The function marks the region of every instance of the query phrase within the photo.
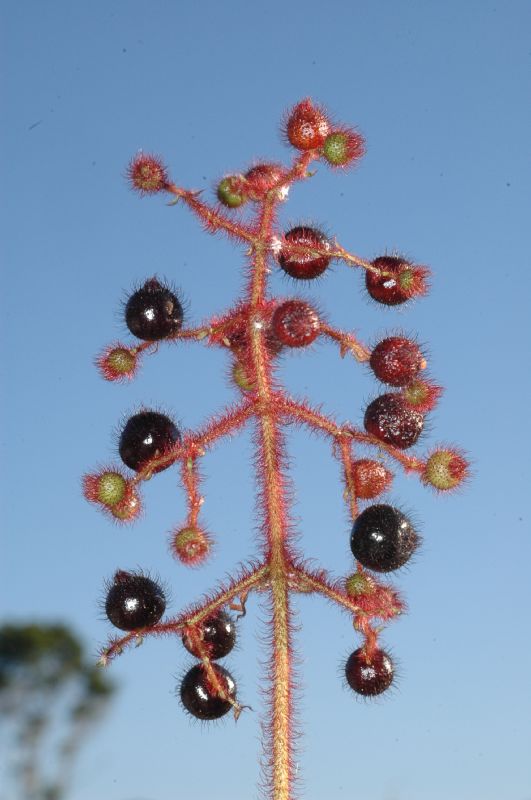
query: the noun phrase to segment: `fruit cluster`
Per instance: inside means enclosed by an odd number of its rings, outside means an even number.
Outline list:
[[[84,495],[119,522],[132,522],[141,511],[140,484],[168,467],[179,463],[187,504],[187,518],[170,533],[170,551],[182,564],[197,565],[209,555],[211,535],[199,519],[203,504],[197,463],[216,442],[251,422],[255,425],[263,552],[254,567],[242,570],[197,605],[163,621],[166,603],[160,584],[142,573],[119,570],[109,586],[105,603],[107,618],[126,635],[110,641],[101,658],[105,664],[128,645],[152,634],[175,633],[198,662],[185,675],[178,691],[185,710],[203,721],[218,718],[232,709],[237,719],[241,711],[233,678],[217,661],[229,653],[235,641],[235,625],[226,608],[242,610],[251,591],[268,592],[271,600],[270,710],[265,743],[268,785],[274,800],[292,799],[294,745],[291,595],[312,592],[325,596],[351,615],[355,630],[362,640],[343,665],[347,684],[360,696],[376,696],[390,688],[395,671],[392,659],[379,642],[383,623],[396,618],[405,608],[397,591],[379,577],[404,567],[418,547],[421,538],[410,518],[383,498],[393,479],[392,461],[440,492],[455,489],[466,479],[469,464],[456,447],[438,447],[425,458],[406,454],[423,433],[425,419],[442,392],[426,375],[427,356],[414,338],[402,334],[385,337],[370,349],[352,334],[331,327],[314,305],[298,297],[277,298],[267,295],[267,276],[275,267],[298,283],[324,277],[332,261],[364,270],[367,293],[377,304],[394,307],[426,293],[429,270],[398,255],[381,255],[369,261],[354,255],[310,223],[281,232],[275,226],[275,208],[287,198],[289,187],[314,175],[308,167],[317,160],[335,169],[353,166],[364,152],[364,140],[356,130],[335,123],[323,109],[307,98],[293,107],[284,118],[283,133],[297,153],[290,166],[261,162],[239,173],[226,175],[217,183],[215,204],[204,203],[199,193],[176,186],[160,158],[140,153],[129,163],[130,186],[142,195],[163,193],[192,210],[210,233],[222,232],[247,246],[249,280],[244,296],[230,310],[195,327],[185,327],[182,301],[173,289],[152,277],[130,294],[125,309],[125,323],[139,344],[113,343],[96,360],[103,377],[114,382],[134,377],[143,354],[155,351],[161,342],[193,340],[224,349],[229,354],[238,403],[216,415],[199,431],[179,430],[173,419],[157,410],[142,408],[126,422],[119,436],[119,455],[132,476],[113,466],[84,477]],[[289,519],[283,426],[295,421],[328,438],[339,461],[352,525],[350,544],[356,569],[340,581],[330,578],[324,570],[310,570],[296,547]],[[364,429],[338,424],[318,410],[285,394],[275,374],[277,361],[291,349],[310,347],[320,338],[338,344],[340,352],[370,366],[375,377],[391,389],[378,396],[364,410]],[[377,458],[355,452],[359,448],[377,448]]]

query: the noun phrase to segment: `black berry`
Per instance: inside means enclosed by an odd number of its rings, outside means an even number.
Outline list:
[[[230,673],[218,665],[213,665],[212,667],[226,697],[220,696],[210,680],[207,671],[202,664],[198,664],[189,670],[182,680],[180,691],[181,700],[185,709],[198,719],[209,720],[217,719],[225,715],[230,709],[232,705],[229,698],[234,698],[236,693],[236,685]]]
[[[126,423],[119,438],[119,454],[125,464],[137,472],[145,463],[158,456],[162,455],[166,452],[181,439],[179,431],[171,419],[165,415],[155,411],[142,411],[132,416]],[[165,463],[155,468],[154,472],[162,471],[168,467],[171,463]]]
[[[424,415],[405,403],[401,396],[397,393],[388,393],[378,397],[370,403],[365,412],[364,425],[367,432],[375,436],[386,443],[405,450],[416,443],[423,429],[424,423]]]
[[[183,320],[183,309],[181,303],[172,291],[161,283],[155,278],[150,278],[140,289],[133,293],[126,304],[125,313],[125,321],[132,334],[141,339],[149,341],[155,341],[175,335],[181,328]]]
[[[210,659],[220,659],[227,655],[234,647],[236,635],[236,630],[234,622],[230,615],[223,611],[204,620],[200,625],[201,643],[205,646],[204,648]],[[200,658],[204,655],[185,632],[182,638],[183,643],[187,650],[194,655]]]
[[[387,504],[370,505],[356,518],[352,530],[350,544],[353,555],[364,567],[379,572],[387,572],[397,569],[406,563],[419,544],[419,537],[408,517],[396,508]]]
[[[362,647],[353,652],[348,659],[345,666],[345,673],[349,686],[357,693],[364,696],[375,696],[381,694],[389,688],[393,680],[394,674],[394,666],[390,657],[383,649],[374,650],[370,660]]]
[[[118,570],[114,577],[113,583],[108,592],[105,603],[105,609],[106,615],[112,624],[122,630],[130,631],[155,625],[161,618],[165,610],[166,600],[162,588],[153,580],[143,575]]]

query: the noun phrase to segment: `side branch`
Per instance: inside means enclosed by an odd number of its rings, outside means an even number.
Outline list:
[[[371,351],[365,346],[352,334],[344,333],[343,331],[335,329],[325,324],[320,324],[320,333],[339,343],[340,347],[340,354],[343,358],[349,351],[358,362],[366,362],[370,359]]]
[[[168,184],[168,191],[175,196],[175,202],[182,200],[202,221],[206,230],[212,233],[222,230],[235,238],[245,242],[250,242],[254,241],[255,235],[249,227],[243,224],[229,218],[219,209],[212,207],[198,199],[199,191],[186,190],[178,187],[174,184]]]

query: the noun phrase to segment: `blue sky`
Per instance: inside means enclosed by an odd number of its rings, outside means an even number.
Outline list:
[[[321,167],[313,180],[292,190],[280,223],[320,222],[349,250],[370,258],[395,249],[433,268],[431,295],[401,311],[383,309],[365,300],[361,275],[337,264],[325,279],[299,293],[318,302],[333,322],[371,343],[397,328],[415,334],[428,346],[432,373],[446,390],[419,453],[441,441],[461,444],[473,457],[473,481],[458,495],[437,498],[411,478],[397,477],[389,498],[417,518],[425,543],[414,565],[393,581],[408,597],[409,614],[386,630],[383,639],[400,664],[400,684],[390,698],[372,704],[356,702],[343,685],[340,664],[356,645],[349,619],[317,598],[298,599],[302,744],[299,762],[306,800],[531,800],[531,777],[526,766],[531,719],[529,622],[530,582],[528,409],[531,398],[526,330],[529,313],[529,84],[531,7],[528,2],[277,2],[117,2],[2,3],[2,60],[6,77],[2,110],[2,217],[3,307],[1,328],[4,429],[0,439],[4,543],[0,580],[4,620],[59,619],[76,626],[93,654],[110,632],[98,609],[104,580],[117,568],[148,568],[170,584],[174,613],[256,552],[250,432],[220,446],[205,459],[205,522],[218,535],[215,555],[203,570],[189,572],[167,554],[167,533],[185,514],[177,473],[169,469],[145,487],[146,514],[133,529],[117,529],[81,499],[80,475],[115,456],[113,430],[142,403],[169,410],[187,428],[195,428],[237,395],[228,382],[225,355],[195,345],[161,348],[130,386],[107,385],[96,375],[92,357],[107,343],[127,336],[119,309],[130,288],[155,273],[174,281],[186,299],[190,325],[230,306],[242,286],[242,253],[225,240],[206,236],[185,209],[132,195],[122,178],[128,161],[140,148],[163,155],[177,184],[208,190],[221,174],[246,168],[256,158],[289,159],[278,131],[283,110],[308,94],[364,133],[368,147],[365,161],[353,172],[338,174]],[[226,661],[254,712],[209,728],[191,724],[174,696],[174,687],[190,662],[179,642],[155,640],[117,660],[111,670],[122,691],[78,764],[73,800],[171,800],[181,797],[245,800],[256,795],[266,630],[264,609],[255,598],[240,629],[240,649]],[[298,431],[287,436],[297,497],[294,511],[305,552],[336,575],[346,575],[352,565],[338,469],[325,442]],[[290,392],[307,396],[338,418],[361,424],[366,402],[380,390],[366,370],[324,343],[283,360],[281,374]],[[290,294],[294,288],[275,274],[271,291]]]

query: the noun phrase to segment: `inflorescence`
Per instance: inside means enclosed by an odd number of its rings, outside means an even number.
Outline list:
[[[215,204],[204,202],[200,193],[176,186],[160,158],[140,153],[128,165],[130,187],[142,195],[166,194],[173,204],[186,204],[209,233],[224,233],[247,248],[249,277],[244,296],[229,310],[195,327],[185,326],[182,300],[154,275],[132,293],[125,306],[125,323],[139,344],[113,343],[96,360],[103,377],[111,382],[133,378],[144,355],[155,352],[159,343],[192,340],[227,351],[239,402],[213,416],[199,431],[180,430],[169,416],[145,407],[123,424],[118,451],[125,467],[110,466],[84,477],[84,495],[120,524],[134,522],[141,510],[140,485],[157,473],[178,464],[187,498],[187,518],[171,532],[170,547],[175,558],[185,565],[198,565],[208,557],[212,539],[199,518],[203,500],[197,463],[216,442],[248,424],[254,424],[262,522],[262,551],[256,564],[239,572],[202,602],[172,618],[163,619],[166,603],[163,588],[143,573],[118,570],[108,587],[105,603],[106,617],[126,635],[111,640],[102,653],[102,664],[146,636],[172,632],[198,661],[184,676],[178,692],[185,710],[201,720],[217,719],[232,709],[237,719],[242,710],[234,678],[216,661],[230,653],[236,638],[236,625],[228,610],[244,610],[248,595],[255,590],[270,593],[272,648],[269,718],[264,727],[268,785],[273,800],[290,800],[294,778],[293,751],[291,593],[321,593],[350,614],[360,640],[343,667],[348,687],[361,696],[377,696],[391,687],[395,671],[393,661],[380,643],[381,628],[405,609],[399,593],[379,576],[403,568],[419,545],[420,535],[409,516],[381,499],[393,481],[392,463],[419,476],[422,482],[442,492],[458,488],[468,476],[468,462],[458,447],[438,446],[425,459],[407,452],[421,437],[427,415],[434,407],[442,391],[427,375],[427,357],[415,339],[404,335],[386,337],[370,349],[352,334],[331,327],[312,304],[297,297],[277,298],[267,295],[268,272],[277,268],[300,283],[325,275],[332,261],[364,270],[367,293],[379,305],[398,306],[427,293],[429,270],[399,255],[380,255],[369,262],[351,253],[311,224],[280,231],[276,224],[276,210],[293,184],[311,177],[310,165],[319,161],[335,169],[353,167],[364,153],[364,139],[355,129],[335,124],[325,110],[305,98],[288,112],[283,123],[284,138],[297,151],[290,166],[261,162],[240,173],[226,175],[217,183]],[[341,466],[345,498],[352,521],[350,547],[356,563],[353,570],[342,579],[333,579],[323,570],[310,569],[295,548],[289,519],[283,426],[295,421],[327,437]],[[279,354],[311,346],[320,337],[337,343],[340,353],[367,365],[386,389],[366,406],[363,429],[339,424],[304,401],[288,396],[275,374]],[[375,447],[375,458],[361,457],[355,451],[358,445]]]

